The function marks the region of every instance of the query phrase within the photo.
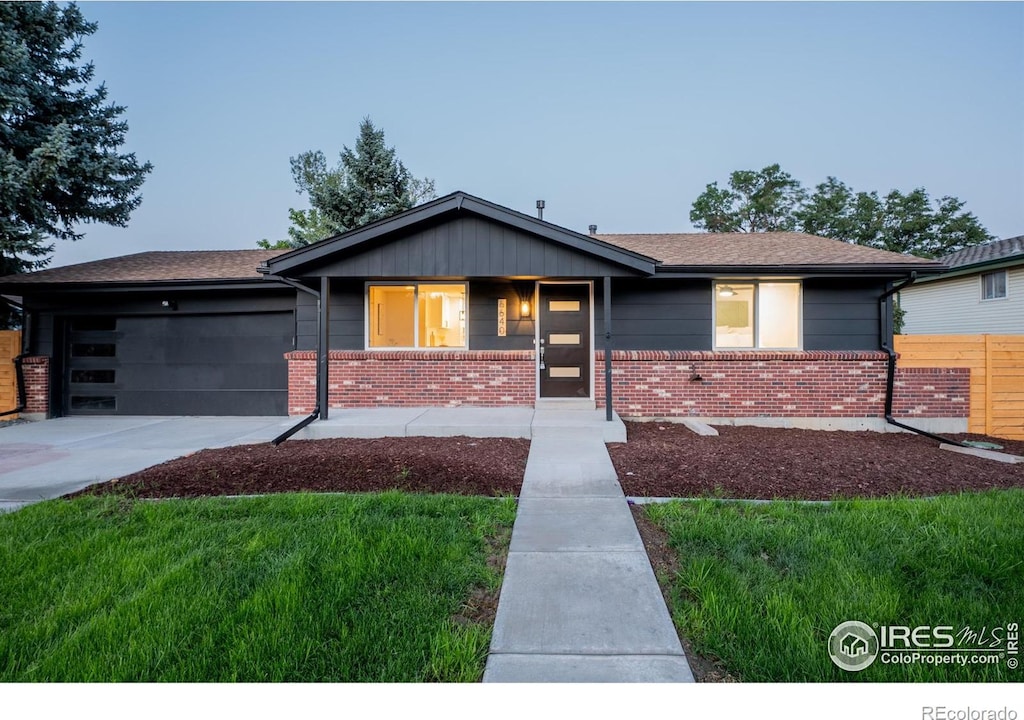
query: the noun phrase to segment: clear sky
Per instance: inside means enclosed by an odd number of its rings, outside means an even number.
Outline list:
[[[353,146],[361,118],[369,114],[414,176],[434,178],[439,195],[459,189],[530,214],[538,198],[546,199],[545,219],[579,231],[595,223],[601,232],[680,232],[690,230],[689,208],[706,183],[777,162],[809,189],[832,174],[858,190],[927,189],[933,197],[956,195],[998,237],[1024,234],[1024,3],[270,3],[84,3],[83,13],[100,26],[83,48],[130,124],[127,149],[156,166],[143,187],[144,200],[126,229],[89,224],[83,241],[58,243],[54,266],[145,250],[245,248],[286,236],[288,207],[307,207],[290,177],[289,156],[319,148],[334,162],[343,145]]]

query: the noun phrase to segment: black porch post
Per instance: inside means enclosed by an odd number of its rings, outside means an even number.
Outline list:
[[[320,308],[319,318],[320,322],[318,347],[319,351],[317,376],[319,381],[317,389],[318,394],[317,401],[320,408],[319,419],[324,420],[328,419],[329,413],[329,362],[330,340],[329,326],[330,320],[330,285],[328,276],[321,276],[320,281],[320,294],[319,298]]]
[[[611,301],[611,276],[605,276],[603,280],[603,302],[605,337],[604,349],[606,416],[606,421],[611,422],[613,418],[612,381],[612,336]]]

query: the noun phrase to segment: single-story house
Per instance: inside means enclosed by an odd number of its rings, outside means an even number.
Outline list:
[[[87,414],[300,415],[374,406],[556,406],[615,409],[622,417],[677,417],[828,427],[882,427],[889,412],[950,432],[965,428],[968,411],[968,373],[959,369],[895,370],[891,341],[892,294],[900,282],[944,270],[935,262],[798,233],[614,235],[576,232],[458,191],[394,216],[291,252],[261,250],[149,252],[0,278],[0,293],[26,309],[28,412],[41,416]]]
[[[966,248],[938,259],[949,269],[941,274],[922,277],[899,293],[900,306],[905,312],[903,334],[1024,334],[1024,236],[1017,236]]]

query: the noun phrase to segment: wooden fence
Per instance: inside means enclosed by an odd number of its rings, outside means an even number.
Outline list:
[[[0,331],[0,413],[17,407],[17,394],[15,374],[13,359],[20,353],[21,343],[21,333],[17,331]],[[19,417],[15,415],[7,415],[0,417],[0,421],[9,420]]]
[[[894,349],[900,354],[898,367],[967,367],[971,369],[969,431],[1003,438],[1024,440],[1024,335],[984,335],[899,335],[895,337]]]

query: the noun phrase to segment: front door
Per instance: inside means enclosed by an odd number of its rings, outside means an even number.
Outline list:
[[[539,346],[539,390],[541,398],[590,398],[592,357],[591,348],[592,338],[589,284],[578,284],[540,283],[538,296]]]

